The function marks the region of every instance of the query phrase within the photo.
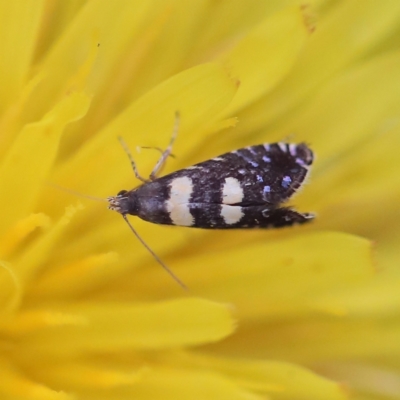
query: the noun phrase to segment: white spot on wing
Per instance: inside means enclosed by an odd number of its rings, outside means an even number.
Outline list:
[[[192,180],[188,177],[180,177],[173,180],[170,184],[171,189],[169,201],[168,199],[167,204],[167,210],[173,223],[173,224],[183,226],[192,226],[194,223],[194,218],[191,214],[189,208],[189,200],[192,193],[193,187]]]
[[[306,165],[302,159],[298,158],[295,159],[295,160],[297,164],[298,164],[306,168],[308,168],[308,166]]]
[[[290,176],[284,176],[282,180],[281,186],[286,189],[287,188],[289,187],[291,182],[292,182],[292,178],[291,180]]]
[[[235,204],[241,202],[243,198],[244,194],[239,181],[236,179],[231,177],[227,177],[223,186],[222,200],[223,204]]]
[[[226,224],[230,225],[238,222],[242,219],[243,215],[242,208],[238,206],[222,205],[221,214]]]
[[[282,152],[286,152],[287,150],[286,143],[280,142],[279,141],[278,145],[282,151]]]
[[[254,150],[254,146],[251,146],[247,147],[247,150],[250,150],[248,151],[254,155],[257,155],[257,153],[255,149]]]

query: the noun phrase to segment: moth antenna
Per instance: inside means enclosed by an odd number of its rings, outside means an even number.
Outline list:
[[[141,243],[149,252],[154,258],[164,269],[183,289],[188,290],[188,288],[173,272],[157,255],[146,243],[139,235],[133,227],[129,221],[126,215],[127,214],[121,214],[124,219],[134,234]]]
[[[74,190],[67,188],[63,187],[53,183],[47,182],[47,184],[55,188],[63,191],[76,196],[85,198],[96,201],[103,202],[108,202],[108,200],[104,198],[101,198],[89,195],[83,194]]]

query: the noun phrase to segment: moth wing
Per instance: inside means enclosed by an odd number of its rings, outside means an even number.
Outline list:
[[[227,153],[163,177],[159,180],[172,180],[183,176],[191,179],[193,190],[191,197],[192,203],[227,204],[234,204],[244,206],[251,206],[268,204],[275,207],[287,200],[300,188],[308,173],[308,169],[313,160],[313,152],[304,144],[296,144],[276,143],[248,147]]]
[[[282,208],[270,209],[264,205],[260,206],[255,206],[243,207],[236,205],[226,205],[206,204],[193,203],[185,205],[188,213],[193,219],[192,226],[207,229],[251,229],[255,228],[268,229],[284,227],[310,222],[315,216],[309,213],[300,213],[293,209],[284,207]]]

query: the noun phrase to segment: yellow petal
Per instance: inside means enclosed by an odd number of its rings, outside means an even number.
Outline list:
[[[196,354],[188,354],[182,359],[181,355],[177,357],[171,354],[170,362],[174,361],[178,364],[182,363],[197,367],[212,368],[228,377],[238,383],[243,387],[250,390],[271,395],[271,398],[277,399],[298,400],[320,399],[329,400],[342,400],[348,398],[342,387],[338,384],[332,381],[322,377],[306,369],[290,363],[271,361],[251,361],[246,359],[242,359],[215,357],[214,358]]]
[[[18,0],[10,2],[0,2],[0,47],[3,61],[0,65],[0,87],[2,88],[0,96],[0,109],[3,111],[18,95],[24,85],[28,75],[37,38],[40,20],[42,16],[43,6],[44,0]]]
[[[89,99],[84,93],[73,93],[64,99],[39,122],[27,125],[17,137],[0,167],[0,180],[2,184],[2,190],[0,194],[0,207],[7,210],[2,219],[2,230],[9,225],[16,223],[16,221],[32,211],[43,185],[55,160],[61,136],[67,124],[83,116],[89,105]],[[20,178],[15,179],[16,175]]]
[[[28,379],[22,371],[18,371],[17,368],[11,365],[5,360],[0,360],[0,368],[1,372],[0,377],[0,397],[5,400],[75,400],[75,396],[69,395],[63,391],[53,390],[40,383]]]
[[[51,269],[43,276],[37,280],[35,284],[26,295],[27,297],[31,296],[41,300],[48,298],[54,299],[59,298],[77,297],[107,283],[118,271],[118,263],[119,259],[116,253],[110,252],[111,253],[97,254],[83,259],[79,259],[65,265],[63,264],[59,266],[53,265]]]
[[[269,17],[262,23],[245,36],[222,60],[231,76],[239,80],[240,84],[238,92],[233,101],[223,114],[229,115],[257,100],[262,96],[267,94],[288,72],[293,66],[310,32],[306,24],[300,7],[291,7]]]
[[[390,120],[397,112],[397,106],[400,100],[400,55],[396,52],[391,52],[348,70],[322,87],[316,96],[309,101],[307,105],[297,112],[293,112],[289,118],[277,128],[277,137],[281,137],[289,132],[296,132],[296,137],[304,138],[310,141],[317,157],[312,177],[313,184],[329,168],[329,164],[340,155],[343,148],[357,148],[378,133],[386,131]],[[325,186],[329,180],[324,178]]]
[[[50,253],[50,251],[64,233],[70,221],[78,210],[83,208],[79,206],[73,206],[67,207],[64,215],[50,229],[45,232],[29,247],[22,254],[15,262],[15,268],[18,275],[22,282],[26,283],[30,281],[30,279],[35,278],[37,273],[49,266],[45,264]]]
[[[112,363],[98,362],[97,363],[81,361],[74,363],[65,362],[55,365],[52,363],[43,363],[40,369],[33,372],[35,376],[38,380],[47,382],[53,387],[58,387],[61,385],[73,393],[78,393],[84,397],[82,392],[87,391],[94,393],[104,390],[110,391],[115,388],[132,386],[142,379],[149,372],[149,368],[145,367],[132,368],[112,367]]]
[[[62,312],[70,316],[69,322],[74,315],[78,324],[72,325],[54,326],[50,329],[44,329],[25,337],[28,347],[33,354],[37,352],[64,355],[69,357],[73,354],[110,351],[120,351],[124,349],[157,349],[196,345],[220,340],[233,332],[235,325],[227,306],[205,300],[193,298],[160,302],[154,304],[116,303],[98,303],[88,304],[82,303],[57,307],[58,312]],[[7,329],[17,331],[17,327],[13,328],[12,320]],[[17,324],[23,324],[22,315]],[[87,321],[82,324],[78,321]]]
[[[242,324],[240,335],[234,335],[217,344],[210,346],[212,350],[228,354],[233,352],[237,355],[243,355],[247,357],[267,357],[271,359],[282,359],[308,365],[316,364],[328,360],[370,359],[376,357],[390,359],[392,354],[398,354],[400,350],[398,338],[400,334],[400,323],[396,314],[389,317],[373,318],[367,315],[363,318],[356,318],[352,315],[345,317],[326,316],[318,318],[312,315],[306,318],[274,321],[263,323]],[[239,354],[236,349],[240,349]]]
[[[36,214],[32,214],[25,218],[19,221],[6,232],[0,240],[0,253],[1,257],[8,256],[20,245],[23,240],[37,228],[42,228],[47,229],[50,225],[50,221],[49,217],[42,213],[38,213]]]
[[[15,272],[12,265],[1,260],[0,261],[0,273],[1,295],[1,308],[2,318],[5,322],[9,316],[9,315],[13,313],[19,304],[21,300],[23,294],[21,282],[19,278]]]
[[[100,45],[99,52],[99,62],[96,66],[96,72],[86,90],[91,92],[99,90],[103,84],[112,85],[112,78],[123,54],[127,51],[127,46],[140,35],[142,26],[147,22],[152,13],[158,11],[151,7],[152,1],[145,0],[138,2],[133,8],[129,0],[121,0],[117,7],[108,2],[95,4],[91,2],[84,3],[74,19],[58,38],[57,42],[53,45],[40,65],[41,69],[46,71],[46,78],[37,89],[31,99],[29,106],[29,114],[32,118],[36,118],[48,109],[66,88],[65,83],[70,81],[71,77],[75,75],[87,58],[93,46],[93,37],[97,38]],[[40,103],[36,101],[38,95],[41,99]]]
[[[362,9],[357,0],[337,2],[331,12],[317,24],[315,32],[310,39],[292,73],[287,76],[283,83],[244,114],[241,119],[247,122],[241,126],[242,132],[254,131],[279,119],[299,105],[327,79],[332,76],[343,68],[374,49],[377,44],[397,29],[400,16],[400,3],[396,0],[390,0],[378,3],[373,0],[364,1]],[[286,131],[285,136],[292,133]]]
[[[130,396],[125,398],[138,398],[142,400],[152,400],[160,398],[174,400],[200,399],[219,400],[269,400],[269,397],[258,395],[242,388],[231,380],[217,374],[206,371],[196,371],[173,368],[157,368],[144,376],[143,380],[133,387],[129,392]]]
[[[398,289],[400,285],[400,276],[398,271],[387,272],[378,274],[374,279],[367,282],[363,282],[350,288],[338,288],[326,293],[322,293],[318,298],[317,302],[320,309],[339,309],[346,310],[346,313],[354,316],[371,318],[374,316],[379,317],[396,315],[400,305],[400,291]]]
[[[386,365],[382,362],[376,363],[372,361],[358,361],[342,362],[337,362],[325,363],[321,363],[317,366],[323,373],[333,377],[338,381],[346,382],[346,385],[352,388],[352,393],[351,398],[356,400],[373,399],[396,399],[400,392],[400,383],[398,370],[398,366]]]
[[[233,245],[217,251],[208,251],[198,255],[188,263],[185,258],[172,267],[193,293],[222,301],[233,302],[238,308],[239,315],[246,319],[273,319],[277,316],[283,317],[306,315],[317,312],[334,313],[346,312],[341,308],[328,308],[321,310],[318,299],[321,294],[340,288],[350,288],[371,278],[374,273],[370,241],[341,233],[319,232],[266,241],[262,239],[252,245],[247,243],[243,246]],[[170,286],[165,285],[162,276],[156,268],[133,272],[140,281],[151,282],[152,286],[162,298],[172,292]],[[120,280],[116,285],[116,290],[136,293],[139,297],[141,291],[134,278]],[[223,250],[224,258],[220,255]]]

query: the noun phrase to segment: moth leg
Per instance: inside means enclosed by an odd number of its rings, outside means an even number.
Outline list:
[[[156,150],[162,154],[164,153],[164,149],[163,151],[161,148],[153,146],[138,146],[137,149],[149,149]],[[174,156],[171,152],[168,156],[173,157],[171,158],[175,158],[175,154]]]
[[[123,148],[129,159],[136,178],[140,180],[145,183],[150,182],[149,180],[142,177],[139,173],[137,169],[136,164],[130,151],[129,148],[126,143],[122,138],[123,137],[118,137],[118,139],[120,142]]]
[[[153,169],[150,175],[150,180],[152,181],[156,179],[158,174],[159,173],[160,173],[162,169],[165,165],[166,159],[171,155],[172,151],[172,147],[174,143],[178,133],[180,120],[180,116],[178,110],[175,114],[175,122],[170,142],[167,148],[163,151],[161,156],[160,158]]]

